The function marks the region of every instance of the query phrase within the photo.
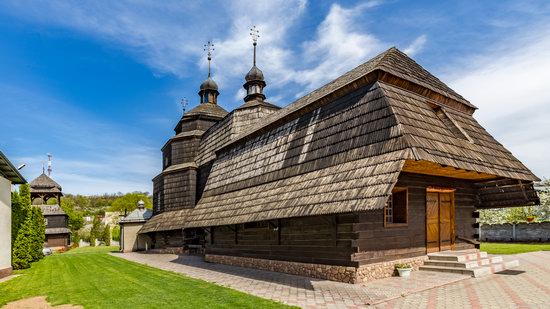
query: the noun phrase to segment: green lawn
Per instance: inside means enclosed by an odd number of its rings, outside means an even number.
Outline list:
[[[0,284],[0,307],[11,301],[36,296],[47,296],[49,302],[55,305],[64,304],[73,304],[82,305],[86,308],[245,308],[288,308],[287,306],[227,288],[132,262],[108,255],[109,251],[118,249],[116,247],[78,248],[65,253],[50,256],[35,264],[29,269],[17,272],[20,276]]]
[[[527,244],[521,243],[481,243],[480,250],[488,252],[490,254],[514,254],[530,252],[539,251],[550,251],[550,243],[525,243]]]

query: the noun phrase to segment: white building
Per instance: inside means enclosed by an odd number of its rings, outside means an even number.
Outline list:
[[[23,177],[0,150],[0,278],[5,277],[11,274],[12,267],[11,264],[11,190],[12,184],[22,184],[27,182]]]
[[[142,226],[151,218],[153,213],[151,209],[146,209],[144,202],[140,200],[138,203],[138,207],[128,215],[121,219],[119,223],[121,232],[120,239],[120,252],[128,252],[146,250],[150,247],[151,240],[149,236],[138,233]]]

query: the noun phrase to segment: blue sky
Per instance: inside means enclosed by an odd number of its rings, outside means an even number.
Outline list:
[[[260,30],[258,65],[264,72],[267,82],[266,94],[270,102],[284,106],[392,46],[397,46],[477,106],[476,117],[492,134],[540,177],[550,177],[550,5],[547,1],[287,1],[19,1],[4,0],[0,5],[0,148],[16,164],[27,163],[22,172],[29,181],[40,174],[47,152],[54,155],[54,177],[67,192],[88,194],[109,192],[152,191],[151,179],[161,170],[160,148],[173,133],[173,129],[181,115],[180,99],[187,96],[190,109],[198,103],[197,89],[206,76],[206,61],[202,45],[208,40],[214,40],[213,76],[220,86],[219,104],[229,111],[242,103],[244,76],[252,64],[249,28],[255,24]]]

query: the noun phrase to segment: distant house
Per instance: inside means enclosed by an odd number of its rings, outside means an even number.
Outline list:
[[[67,248],[70,244],[70,231],[68,228],[68,217],[61,207],[61,196],[63,196],[61,186],[46,174],[44,172],[30,183],[31,200],[33,205],[40,207],[45,218],[46,230],[46,238],[44,246],[55,249]],[[52,205],[47,205],[49,199],[56,199],[56,204]]]
[[[152,237],[155,248],[189,246],[190,242],[203,243],[206,261],[266,269],[353,283],[389,276],[394,273],[394,263],[409,263],[416,267],[425,261],[427,253],[450,250],[475,250],[479,240],[478,209],[532,205],[540,202],[532,184],[539,179],[509,151],[489,134],[474,118],[476,107],[396,48],[392,48],[281,109],[265,100],[263,90],[266,85],[263,73],[254,65],[245,78],[246,95],[242,105],[229,113],[217,104],[218,87],[210,77],[199,87],[200,104],[182,116],[175,128],[175,134],[162,149],[162,171],[153,179],[154,215],[139,232]]]
[[[12,270],[11,261],[11,199],[11,184],[23,184],[27,182],[18,171],[10,162],[6,156],[0,151],[0,278],[10,275]]]
[[[147,221],[152,217],[153,213],[151,209],[146,209],[143,201],[140,201],[137,208],[119,221],[120,227],[120,252],[128,252],[144,250],[150,248],[151,241],[150,237],[144,234],[138,234],[139,231]]]

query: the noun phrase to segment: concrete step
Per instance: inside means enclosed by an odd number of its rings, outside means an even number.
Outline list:
[[[475,266],[470,268],[458,267],[435,265],[428,265],[420,266],[419,270],[428,271],[434,271],[441,272],[454,273],[468,275],[474,277],[481,277],[515,267],[520,265],[517,260],[511,260],[509,261],[502,262],[487,264],[489,265]]]
[[[487,253],[478,251],[468,250],[461,251],[447,251],[432,253],[428,253],[429,260],[449,261],[458,262],[464,262],[487,258]]]
[[[484,258],[477,260],[473,260],[469,261],[459,262],[451,260],[429,260],[424,262],[424,266],[435,266],[450,267],[468,269],[474,268],[479,266],[483,266],[502,262],[502,257],[498,256],[492,256],[490,257]]]

